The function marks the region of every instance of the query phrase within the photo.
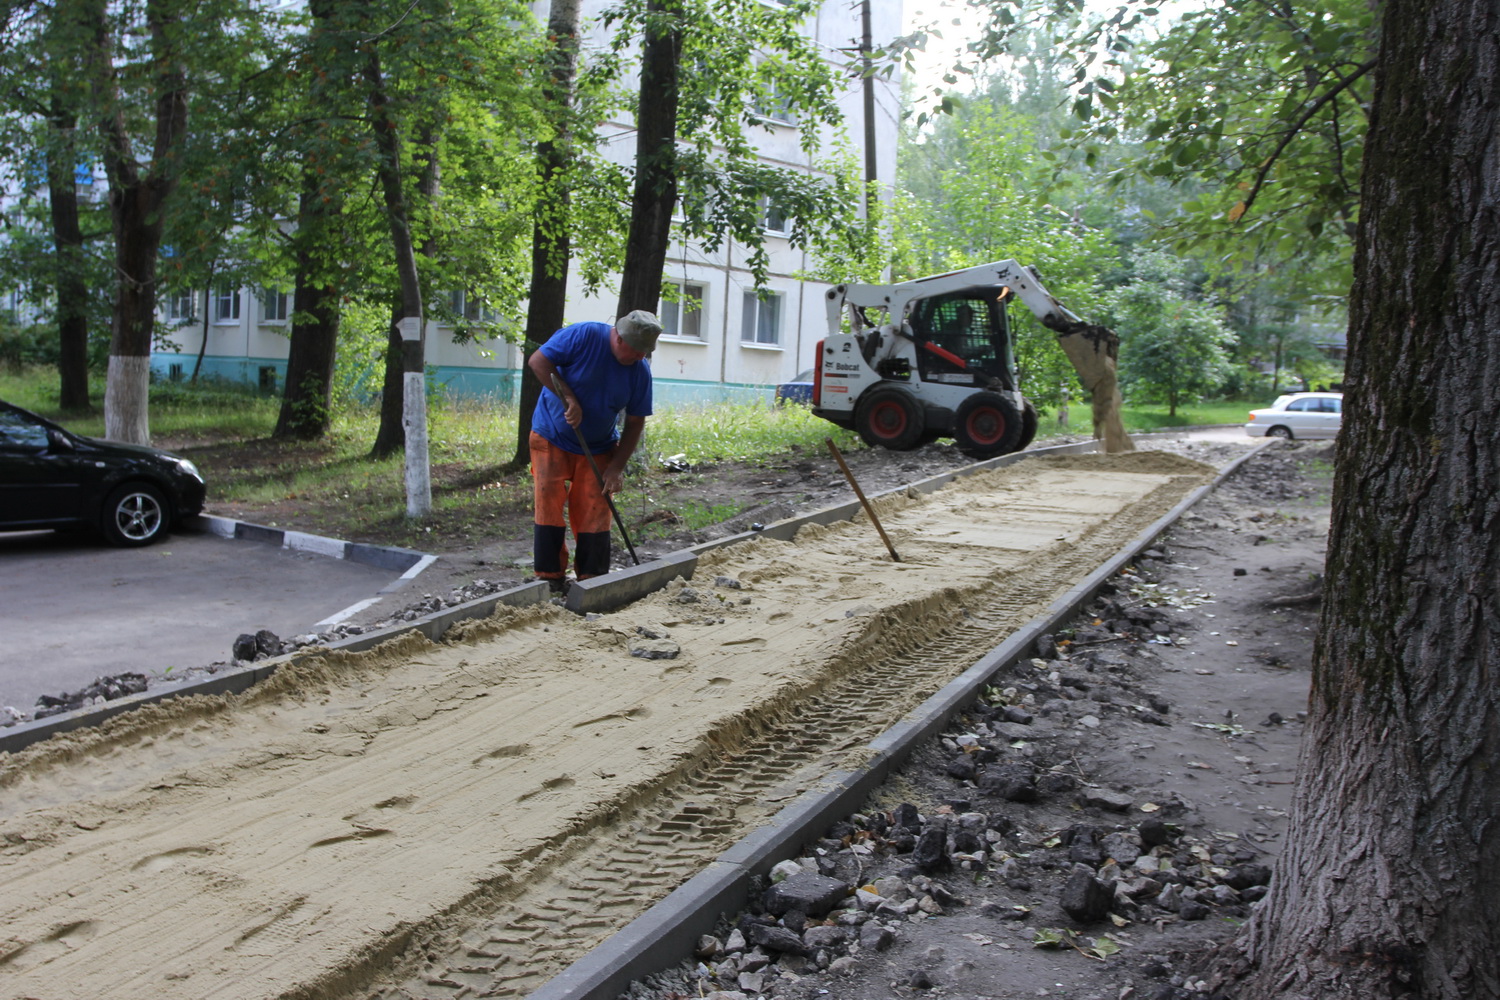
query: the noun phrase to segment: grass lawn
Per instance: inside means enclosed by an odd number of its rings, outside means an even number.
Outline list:
[[[328,437],[316,443],[272,440],[280,400],[226,384],[155,383],[151,388],[150,417],[154,443],[192,457],[209,481],[210,506],[230,505],[266,523],[295,509],[300,527],[348,538],[375,531],[401,545],[432,541],[429,527],[406,520],[403,457],[374,460],[367,456],[379,423],[373,407],[338,413]],[[806,407],[724,404],[666,408],[652,417],[618,505],[622,510],[648,507],[669,483],[662,464],[678,456],[690,467],[727,462],[783,464],[793,456],[826,452],[825,437],[846,451],[864,447],[856,435],[816,418]],[[482,532],[497,519],[530,510],[530,480],[525,470],[507,467],[516,450],[517,425],[514,408],[474,399],[437,399],[428,414],[434,506],[445,534]],[[0,398],[56,419],[80,434],[103,435],[102,382],[96,382],[94,415],[70,418],[58,412],[56,374],[41,368],[17,372],[0,371]],[[1138,432],[1197,425],[1241,423],[1255,402],[1195,403],[1169,418],[1164,407],[1128,407],[1123,413],[1127,431]],[[740,511],[731,505],[692,501],[679,507],[689,529],[720,521]],[[1070,431],[1074,435],[1090,433],[1087,407],[1072,407]],[[1047,414],[1040,439],[1062,436]]]

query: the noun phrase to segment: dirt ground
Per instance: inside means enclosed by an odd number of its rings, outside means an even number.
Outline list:
[[[1,773],[0,860],[11,900],[0,952],[0,984],[28,995],[196,996],[273,996],[306,988],[341,997],[377,963],[402,964],[388,944],[424,927],[414,948],[435,952],[455,914],[535,888],[574,899],[535,874],[560,833],[603,824],[601,846],[652,827],[652,816],[629,817],[655,783],[692,772],[707,747],[720,756],[759,729],[797,731],[796,704],[776,693],[860,675],[896,647],[920,651],[923,633],[1024,620],[1050,589],[1121,542],[1086,519],[1128,512],[1122,531],[1184,486],[1193,464],[1144,456],[1123,466],[1088,461],[1014,473],[977,493],[945,490],[934,503],[896,495],[884,503],[899,541],[921,553],[898,571],[860,581],[847,567],[882,561],[867,525],[813,530],[795,551],[763,541],[709,569],[749,589],[717,584],[707,616],[676,587],[624,613],[589,623],[548,605],[475,628],[450,649],[412,640],[370,655],[329,657],[232,701],[196,699],[12,761]],[[1104,606],[998,684],[989,712],[1009,703],[1035,717],[1022,729],[991,726],[979,709],[924,752],[848,827],[868,830],[909,805],[927,821],[982,809],[1010,838],[979,865],[934,874],[942,904],[893,919],[893,943],[832,965],[802,962],[742,983],[740,957],[723,954],[633,991],[663,1000],[752,986],[746,996],[863,998],[1064,996],[1087,1000],[1166,995],[1192,985],[1175,953],[1232,933],[1254,893],[1216,897],[1203,920],[1143,898],[1103,925],[1076,922],[1058,906],[1060,886],[1077,868],[1068,830],[1127,835],[1143,818],[1164,818],[1174,830],[1167,854],[1206,887],[1230,867],[1271,859],[1280,843],[1306,688],[1313,605],[1267,603],[1308,593],[1320,568],[1326,525],[1327,449],[1278,444],[1192,513]],[[821,461],[795,459],[773,466],[714,471],[694,488],[763,493],[763,505],[692,539],[846,499],[848,486]],[[383,983],[381,996],[524,996],[559,958],[607,930],[593,915],[553,904],[559,955],[528,969],[522,957],[466,993],[445,976]],[[922,888],[899,844],[853,834],[809,847],[808,864],[859,885],[886,874]],[[1035,802],[999,803],[950,767],[980,744],[1060,778]],[[858,452],[851,465],[870,494],[966,463],[938,447],[914,453]],[[454,554],[419,586],[436,593],[502,567],[514,579],[528,543],[503,536]],[[971,530],[976,504],[1007,504],[1042,526],[995,537]],[[585,651],[590,697],[580,698],[577,678],[554,678],[546,651],[565,641]],[[730,826],[683,836],[683,855],[711,857],[743,832]],[[666,666],[636,653],[644,627],[680,646],[683,658]],[[750,823],[776,800],[748,787],[725,814]],[[937,672],[879,711],[891,722],[943,678]],[[1127,629],[1112,616],[1151,606],[1162,630]],[[1216,465],[1244,444],[1173,449]],[[996,586],[1019,581],[1027,600],[986,606]],[[868,737],[853,729],[821,752],[835,757]],[[149,926],[153,946],[143,952],[126,927]],[[1062,949],[1033,948],[1037,936],[1062,938]],[[609,864],[596,877],[638,878]]]
[[[440,977],[443,983],[478,980],[485,995],[521,996],[628,919],[631,909],[601,915],[578,899],[645,905],[672,887],[655,881],[658,870],[701,866],[921,701],[1150,523],[1207,476],[1207,466],[1176,455],[1046,457],[964,479],[935,494],[898,493],[881,500],[882,518],[906,557],[893,565],[863,520],[804,528],[792,542],[766,538],[712,553],[691,586],[680,582],[620,611],[580,619],[553,605],[503,611],[437,645],[413,635],[361,654],[334,653],[289,664],[243,696],[182,698],[46,742],[0,762],[0,874],[7,886],[0,951],[0,987],[7,995],[143,997],[333,995],[443,950],[473,912],[500,914],[477,929],[485,968],[475,968],[469,930],[461,932],[465,968]],[[677,795],[692,802],[692,822],[659,823],[655,803]],[[761,750],[799,745],[770,771],[756,772]],[[832,712],[805,734],[807,710],[821,697]],[[901,684],[861,684],[882,669]],[[618,850],[665,833],[650,850]],[[582,860],[599,862],[579,881]]]
[[[760,462],[731,461],[651,469],[644,499],[620,509],[638,556],[644,562],[699,542],[747,530],[755,523],[765,523],[855,499],[848,483],[827,451],[795,451]],[[462,535],[443,535],[423,549],[439,556],[411,585],[349,620],[365,626],[385,619],[404,604],[413,604],[427,597],[442,597],[479,579],[509,587],[530,578],[532,533],[529,508],[502,509],[494,521],[468,527]],[[844,452],[844,457],[862,490],[869,496],[973,463],[950,443],[942,441],[908,453],[862,448]],[[316,502],[290,496],[270,504],[245,505],[210,500],[207,513],[258,523],[316,532],[322,530]],[[347,540],[409,547],[404,525],[372,523],[339,535]],[[692,531],[681,528],[685,511],[695,506],[740,510],[732,519]],[[613,568],[632,565],[617,530],[613,539]],[[1046,440],[1049,445],[1076,440],[1064,437]],[[638,470],[631,474],[639,483],[642,473]]]
[[[750,981],[770,995],[807,1000],[906,1000],[915,996],[992,1000],[1057,997],[1073,1000],[1179,1000],[1216,993],[1213,948],[1233,939],[1265,889],[1243,886],[1273,866],[1285,832],[1306,698],[1327,527],[1332,445],[1273,445],[1187,515],[1162,541],[1064,634],[1058,647],[995,681],[993,696],[920,751],[863,809],[807,849],[802,866],[875,890],[896,886],[892,899],[925,896],[924,908],[904,917],[880,908],[850,907],[894,930],[894,942],[878,951],[866,947],[822,970],[802,965]],[[1108,919],[1079,920],[1060,905],[1068,879],[1082,869],[1143,885],[1130,860],[1146,821],[1165,820],[1172,839],[1150,852],[1170,860],[1176,872],[1149,876],[1188,890],[1207,905],[1189,909],[1154,891],[1118,894]],[[891,832],[902,808],[916,807],[924,822],[985,814],[984,825],[1009,831],[982,864],[929,867]],[[754,997],[735,974],[737,955],[700,949],[703,959],[631,987],[631,1000]],[[953,763],[976,752],[999,757],[979,774],[1021,756],[1062,790],[1028,802],[1003,801],[980,781],[955,779]],[[1048,683],[1072,700],[1026,701],[1035,718],[1030,725],[994,724],[996,708]],[[767,918],[755,907],[720,926],[719,937]],[[1159,629],[1139,627],[1146,615],[1111,621],[1109,617],[1147,608],[1166,614]],[[1103,850],[1095,850],[1079,830],[1103,835]],[[847,926],[853,919],[835,912],[827,922]],[[1115,866],[1109,848],[1130,852]]]

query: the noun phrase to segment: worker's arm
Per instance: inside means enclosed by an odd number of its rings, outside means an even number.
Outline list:
[[[535,350],[527,361],[528,366],[543,386],[551,390],[561,398],[565,408],[564,418],[568,425],[576,429],[580,426],[583,416],[580,403],[572,391],[561,378],[555,366],[541,350]]]
[[[621,490],[624,471],[641,438],[645,422],[645,417],[626,415],[620,437],[611,461],[602,471],[605,492],[612,494]]]

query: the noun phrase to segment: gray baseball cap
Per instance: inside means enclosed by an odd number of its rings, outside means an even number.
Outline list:
[[[615,328],[622,341],[635,350],[648,355],[654,351],[658,338],[662,332],[662,326],[655,315],[644,310],[634,310],[615,323]]]

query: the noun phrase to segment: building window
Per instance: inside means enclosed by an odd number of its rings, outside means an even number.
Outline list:
[[[768,345],[780,345],[781,314],[783,297],[777,293],[767,293],[763,299],[754,289],[744,292],[741,340],[745,343]]]
[[[267,287],[262,290],[263,321],[267,323],[285,323],[289,317],[290,297],[286,291]]]
[[[193,319],[194,307],[194,294],[190,292],[176,292],[169,295],[166,303],[168,320],[177,321],[188,321]]]
[[[764,197],[761,201],[762,217],[762,226],[768,233],[785,234],[790,231],[787,216],[783,208],[772,199]]]
[[[455,323],[493,324],[499,321],[499,314],[481,298],[463,290],[455,290],[447,294],[447,305],[452,314]]]
[[[795,118],[791,106],[791,99],[780,87],[773,83],[768,92],[756,95],[753,104],[754,113],[760,118],[793,125]]]
[[[213,315],[215,323],[230,323],[240,320],[240,297],[238,288],[221,285],[215,293],[213,304]]]
[[[666,282],[660,304],[658,314],[663,326],[663,332],[668,336],[703,339],[702,325],[703,309],[706,288],[703,284]]]

